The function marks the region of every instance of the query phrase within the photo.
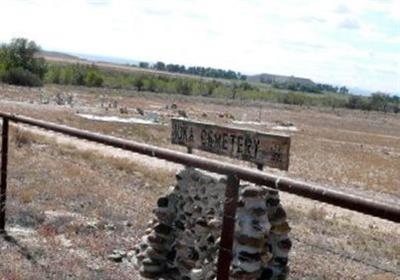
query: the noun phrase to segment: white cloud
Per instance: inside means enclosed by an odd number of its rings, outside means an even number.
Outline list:
[[[360,27],[360,25],[356,19],[352,18],[344,18],[338,25],[338,27],[346,29],[359,29]]]
[[[341,14],[346,14],[350,13],[350,9],[344,4],[342,3],[340,4],[336,7],[335,12]]]

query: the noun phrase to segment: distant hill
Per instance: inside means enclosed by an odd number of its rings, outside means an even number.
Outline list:
[[[95,62],[102,62],[115,64],[128,65],[133,65],[137,66],[139,65],[139,61],[135,60],[122,58],[118,57],[106,56],[97,55],[85,54],[76,53],[75,55],[81,59],[82,59]]]
[[[40,50],[39,56],[42,56],[46,58],[61,59],[68,59],[79,60],[79,57],[72,55],[60,52],[53,51],[49,51],[43,50],[41,52]]]
[[[248,75],[247,80],[253,82],[259,82],[269,84],[278,83],[276,84],[293,83],[300,84],[302,85],[313,86],[317,85],[310,79],[291,76],[276,75],[272,74],[262,73],[264,74],[260,74],[249,76]]]

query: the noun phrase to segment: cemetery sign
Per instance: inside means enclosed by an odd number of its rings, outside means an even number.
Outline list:
[[[258,131],[222,126],[207,123],[185,120],[187,119],[172,119],[172,130],[171,137],[172,143],[217,154],[226,156],[255,163],[259,165],[265,165],[274,168],[288,170],[289,162],[290,137],[283,135],[264,133]]]

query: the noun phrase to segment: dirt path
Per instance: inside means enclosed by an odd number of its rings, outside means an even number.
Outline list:
[[[306,214],[316,209],[323,209],[327,214],[325,219],[336,220],[334,222],[355,225],[364,229],[368,229],[373,228],[383,233],[390,233],[400,235],[400,225],[381,219],[369,216],[334,206],[307,199],[291,194],[281,192],[281,200],[285,207],[300,211]],[[150,169],[160,169],[174,173],[182,169],[183,166],[162,160],[115,148],[60,134],[36,128],[19,125],[17,126],[22,129],[38,135],[52,139],[58,144],[72,146],[78,150],[84,152],[90,151],[98,153],[103,156],[126,159],[134,163]],[[390,200],[400,202],[397,197]]]

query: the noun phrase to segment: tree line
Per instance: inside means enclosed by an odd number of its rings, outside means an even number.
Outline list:
[[[273,82],[272,85],[275,88],[279,89],[283,89],[295,91],[299,91],[311,93],[315,93],[320,94],[326,92],[330,92],[344,94],[348,94],[349,90],[344,86],[340,87],[334,86],[328,84],[316,83],[317,84],[311,83],[305,83],[290,81],[286,81],[288,82]]]
[[[377,92],[378,93],[373,93],[370,97],[366,97],[354,95],[350,96],[346,105],[347,108],[352,109],[369,110],[388,112],[400,113],[400,97],[395,95],[391,96],[385,93]]]
[[[147,62],[140,62],[139,67],[147,69],[152,69],[160,71],[165,71],[173,73],[189,74],[194,75],[203,76],[201,77],[219,78],[237,80],[246,80],[247,77],[239,72],[236,72],[232,70],[226,70],[213,68],[209,67],[193,66],[187,67],[183,65],[175,64],[166,64],[160,61],[152,65]]]
[[[48,70],[45,76],[45,81],[49,83],[67,85],[85,86],[92,87],[102,87],[104,82],[103,76],[100,72],[98,67],[94,65],[71,64],[67,65],[62,65],[52,64],[48,66]]]

